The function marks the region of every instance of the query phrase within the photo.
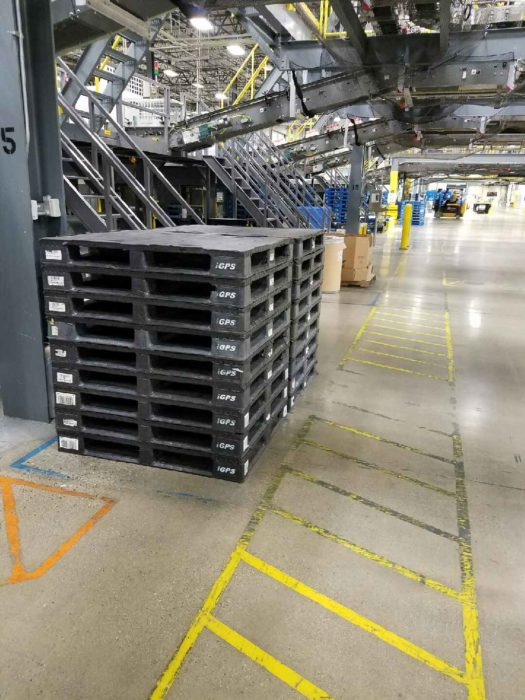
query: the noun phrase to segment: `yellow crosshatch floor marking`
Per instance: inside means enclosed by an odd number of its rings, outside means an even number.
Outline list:
[[[385,369],[428,378],[433,380],[442,381],[448,381],[448,377],[442,377],[401,367],[376,362],[355,357],[351,357],[348,361],[369,365]]]
[[[242,562],[377,638],[398,651],[465,686],[470,700],[485,700],[475,582],[472,563],[471,537],[465,483],[462,443],[458,427],[454,427],[452,435],[452,458],[430,454],[419,448],[394,441],[376,434],[320,417],[313,416],[307,420],[296,441],[295,450],[303,444],[326,449],[307,437],[315,421],[360,437],[453,465],[455,472],[456,493],[445,491],[445,495],[454,497],[456,501],[458,535],[440,530],[318,478],[288,464],[283,464],[273,478],[222,572],[217,579],[181,643],[166,667],[149,699],[160,700],[165,697],[176,679],[177,674],[203,629],[207,629],[305,697],[317,700],[331,696],[246,638],[217,619],[213,614],[218,601]],[[407,578],[417,585],[423,585],[457,601],[462,612],[465,655],[465,670],[460,669],[350,608],[334,600],[249,552],[249,546],[258,526],[268,512],[305,528],[313,534],[327,539]],[[324,488],[414,525],[457,543],[459,564],[461,569],[461,590],[457,591],[439,582],[335,534],[281,508],[273,502],[285,475],[306,480],[315,488]],[[454,405],[454,361],[449,317],[444,314],[447,365],[452,405]],[[373,306],[341,363],[341,368],[348,361],[367,329],[367,325],[377,312]],[[362,460],[354,460],[360,466],[377,467]],[[422,481],[419,485],[428,488],[432,486]]]
[[[334,700],[330,695],[307,680],[234,630],[210,615],[206,627],[226,642],[271,673],[300,694],[312,700]]]
[[[440,357],[447,357],[447,353],[443,353],[435,351],[426,350],[424,349],[390,343],[367,338],[365,342],[385,347],[394,348],[411,351],[411,352],[428,355]]]
[[[356,349],[360,352],[363,352],[380,356],[388,357],[418,364],[446,369],[448,368],[441,364],[418,359],[392,353],[383,352],[374,350],[367,348],[360,347]]]
[[[404,653],[459,682],[464,682],[464,673],[459,669],[423,649],[353,610],[337,602],[257,557],[245,551],[240,557],[251,566],[287,587],[380,639],[384,642],[393,646]]]
[[[379,311],[377,314],[375,319],[379,320],[384,321],[388,323],[392,323],[397,325],[413,327],[419,327],[428,329],[433,330],[442,330],[442,326],[439,326],[424,324],[412,321],[402,320],[394,320],[397,318],[406,318]]]
[[[402,565],[396,563],[383,556],[356,544],[326,529],[311,523],[303,518],[278,507],[274,506],[271,511],[277,515],[296,524],[300,525],[324,538],[337,543],[350,550],[400,574],[412,580],[422,584],[440,592],[456,600],[461,600],[461,593],[427,576]]]
[[[410,334],[415,334],[427,337],[432,337],[436,338],[445,339],[445,335],[441,334],[429,333],[425,331],[421,331],[410,329],[406,329],[393,326],[389,325],[380,324],[375,322],[373,326],[371,326],[372,329],[381,328],[391,330],[398,332]]]
[[[358,466],[380,472],[389,476],[412,483],[423,488],[429,489],[450,497],[455,497],[455,493],[443,488],[408,475],[378,465],[338,450],[336,450],[322,443],[306,438],[301,441],[304,444],[353,462]]]
[[[438,343],[433,341],[429,341],[411,338],[389,334],[384,333],[371,330],[366,331],[374,336],[378,336],[400,340],[407,342],[417,343],[431,346],[440,347],[446,347],[446,343]]]

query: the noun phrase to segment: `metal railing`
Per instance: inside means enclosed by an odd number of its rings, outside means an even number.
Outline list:
[[[91,144],[94,153],[102,159],[104,167],[102,173],[107,181],[105,188],[106,222],[112,218],[108,213],[114,204],[111,194],[111,184],[116,171],[144,206],[146,215],[146,226],[151,229],[157,219],[165,226],[172,226],[173,222],[156,201],[153,196],[154,184],[160,184],[178,204],[186,210],[193,221],[202,224],[202,219],[119,123],[111,115],[96,97],[94,93],[85,87],[75,74],[62,59],[58,58],[58,64],[78,86],[81,92],[88,99],[89,111],[88,123],[83,119],[85,118],[60,95],[58,97],[59,103],[65,114],[83,133]],[[140,182],[115,154],[111,148],[96,132],[96,121],[101,118],[111,125],[120,138],[120,145],[131,149],[135,157],[141,161],[144,181]]]

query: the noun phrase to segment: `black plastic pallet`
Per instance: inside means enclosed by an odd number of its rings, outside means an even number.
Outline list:
[[[283,347],[274,357],[255,374],[250,384],[241,387],[184,379],[176,375],[160,378],[119,370],[106,371],[98,369],[53,367],[52,372],[54,391],[59,395],[57,403],[66,401],[64,393],[78,394],[82,392],[91,392],[124,398],[144,400],[170,400],[181,406],[210,408],[215,407],[245,411],[262,392],[267,391],[273,380],[284,368],[288,374],[289,356],[288,347]],[[77,405],[76,396],[73,405]]]
[[[317,340],[319,329],[319,318],[317,318],[307,324],[296,338],[291,340],[290,347],[290,356],[293,358],[297,357],[301,352],[305,351],[306,348],[311,346],[313,342]]]
[[[219,334],[232,334],[245,333],[255,330],[291,304],[291,289],[284,288],[245,308],[240,309],[226,308],[222,309],[205,306],[199,308],[195,305],[153,302],[133,299],[126,301],[87,298],[81,293],[47,295],[45,299],[46,317],[57,320],[110,323],[119,326],[129,325],[165,329],[178,329],[204,331],[213,331]]]
[[[216,226],[188,225],[177,227],[177,230],[191,234],[198,234],[214,232],[224,236],[245,237],[248,230],[250,236],[254,236],[268,238],[286,238],[292,241],[294,246],[293,253],[294,259],[298,259],[310,254],[318,250],[322,250],[324,246],[324,231],[320,229],[286,229],[264,228],[261,227],[251,228],[231,226]]]
[[[287,392],[283,389],[280,394],[274,396],[266,411],[262,413],[251,432],[241,438],[226,435],[218,439],[223,443],[222,447],[216,446],[214,437],[207,452],[202,445],[184,445],[183,436],[178,433],[147,433],[147,442],[136,441],[134,437],[119,434],[118,430],[109,431],[98,425],[93,428],[75,430],[67,427],[58,427],[58,447],[60,451],[106,459],[130,462],[145,465],[242,482],[262,450],[268,442],[280,418],[287,414]],[[242,452],[232,455],[232,448],[238,445]],[[244,449],[246,436],[250,444]],[[146,426],[141,424],[138,428],[139,432]],[[215,448],[221,452],[215,453]]]
[[[307,332],[307,338],[314,332],[313,325],[320,317],[321,303],[320,301],[309,309],[306,309],[300,317],[292,321],[290,325],[290,331],[291,343],[295,342],[300,337],[305,329]],[[317,331],[318,323],[315,327],[315,331]]]
[[[206,358],[214,358],[246,360],[262,348],[269,339],[287,328],[290,322],[290,308],[286,308],[255,331],[239,336],[218,335],[214,332],[162,330],[131,326],[116,326],[108,322],[99,321],[95,323],[57,320],[49,323],[49,338],[69,342],[92,343],[96,345],[147,350],[151,352],[177,353]]]
[[[310,358],[317,356],[318,346],[318,338],[314,338],[310,344],[306,346],[303,352],[294,357],[290,357],[289,374],[290,384],[294,378],[303,371],[304,365],[308,362]]]
[[[293,392],[290,392],[288,399],[288,408],[290,412],[296,407],[297,400],[301,395],[316,372],[317,358],[312,358],[306,366],[303,372],[295,379],[295,388]]]
[[[241,361],[194,357],[186,354],[150,352],[146,350],[121,348],[87,343],[66,342],[51,340],[50,349],[53,368],[70,370],[72,368],[95,369],[102,372],[127,372],[147,374],[159,378],[176,376],[182,381],[187,380],[218,385],[224,384],[234,387],[242,387],[251,383],[258,372],[272,362],[284,348],[289,349],[289,328],[287,327],[267,341],[264,346],[248,359]]]
[[[141,231],[121,231],[83,234],[79,236],[41,239],[41,259],[45,269],[50,265],[63,269],[91,272],[99,270],[128,272],[161,273],[178,276],[182,274],[203,277],[213,276],[217,277],[246,279],[261,271],[265,272],[282,263],[288,264],[292,261],[293,245],[283,236],[275,238],[252,236],[247,229],[244,236],[234,238],[220,235],[217,231],[210,231],[201,236],[186,235],[181,229],[174,227]]]
[[[293,266],[293,272],[292,276],[294,280],[303,280],[307,275],[312,274],[323,266],[324,256],[324,250],[322,249],[310,254],[298,260],[294,259]]]
[[[196,278],[191,275],[182,273],[172,276],[159,273],[150,275],[120,270],[107,270],[92,272],[46,267],[43,272],[43,284],[45,297],[51,297],[59,293],[82,295],[86,298],[97,300],[119,301],[127,303],[133,298],[162,303],[168,305],[184,305],[204,308],[209,306],[243,308],[252,305],[289,286],[291,279],[292,269],[289,262],[270,270],[262,271],[246,280],[242,279],[225,279],[218,277]]]
[[[319,286],[322,282],[322,265],[319,268],[301,280],[294,280],[292,283],[292,303],[306,295],[310,291]]]
[[[301,317],[309,309],[322,299],[321,282],[319,281],[314,287],[307,286],[300,297],[296,298],[291,305],[291,317],[292,321]]]

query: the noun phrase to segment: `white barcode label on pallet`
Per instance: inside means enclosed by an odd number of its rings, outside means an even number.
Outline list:
[[[55,397],[56,404],[72,406],[76,405],[76,398],[75,394],[70,393],[56,392]]]
[[[72,384],[73,382],[73,375],[69,373],[67,373],[57,372],[57,382],[64,383]]]
[[[244,427],[248,427],[250,418],[250,416],[249,412],[244,415]]]
[[[269,312],[273,312],[274,310],[274,303],[273,301],[269,303]]]
[[[291,383],[291,387],[293,391],[294,390],[296,385],[296,379],[294,378]]]
[[[283,409],[282,416],[285,417],[287,416],[288,410],[286,406]]]
[[[75,419],[71,419],[65,418],[67,419],[63,419],[62,424],[67,427],[78,427],[78,421]]]
[[[314,282],[313,278],[310,278],[310,286],[313,286]]]
[[[273,348],[270,348],[268,352],[268,356],[270,359],[273,355]]]
[[[311,314],[312,313],[308,312],[307,317],[307,321],[310,321],[311,319]]]
[[[45,259],[48,260],[57,260],[61,261],[62,259],[62,251],[60,250],[46,250],[45,253]]]
[[[61,302],[49,301],[48,304],[48,309],[49,311],[60,312],[64,312],[66,311],[66,307],[65,303]]]
[[[283,392],[284,397],[286,398],[288,395],[288,388],[285,388]]]
[[[79,442],[77,438],[65,437],[59,437],[59,446],[64,449],[73,450],[78,450],[79,446]]]
[[[67,352],[65,349],[57,348],[54,351],[55,356],[58,357],[63,358],[67,357]]]
[[[275,252],[273,249],[269,254],[269,258],[270,262],[273,262],[275,259]]]
[[[269,286],[274,286],[274,275],[270,275],[269,280]]]
[[[269,412],[266,416],[265,420],[267,421],[265,422],[269,422],[271,418],[271,414]]]
[[[289,368],[285,369],[285,379],[287,380],[289,376],[289,369],[287,369]]]
[[[272,337],[273,335],[273,326],[268,326],[267,331],[267,335],[268,337]]]
[[[246,460],[244,464],[244,475],[246,476],[247,473],[249,468],[249,460]]]
[[[246,436],[243,441],[243,450],[246,450],[248,448],[249,444],[249,440],[248,436]]]
[[[59,276],[49,275],[48,274],[47,279],[49,286],[54,286],[63,287],[64,285],[64,276]]]
[[[271,379],[271,378],[273,375],[273,371],[271,368],[269,371],[268,369],[267,376],[267,380]]]
[[[59,335],[58,327],[55,325],[51,325],[50,328],[50,332],[51,336],[55,337]]]

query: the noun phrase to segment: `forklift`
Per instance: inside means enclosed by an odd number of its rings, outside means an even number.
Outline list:
[[[462,192],[458,191],[444,190],[438,190],[436,199],[434,203],[435,218],[450,218],[461,219],[463,216],[466,208],[466,204]]]

